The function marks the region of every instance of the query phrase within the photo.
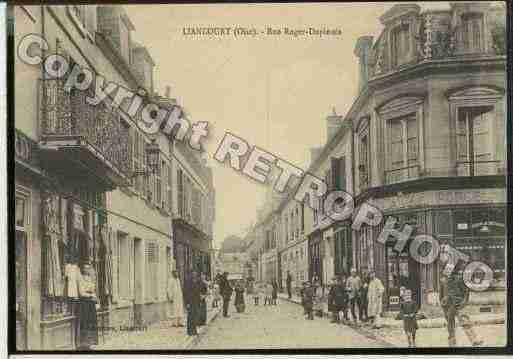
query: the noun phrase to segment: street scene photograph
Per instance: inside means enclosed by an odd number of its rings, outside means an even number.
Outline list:
[[[8,137],[13,174],[9,190],[9,345],[9,353],[138,351],[271,350],[375,350],[389,355],[394,349],[507,350],[507,217],[508,139],[507,45],[507,3],[498,1],[462,1],[454,2],[403,2],[107,4],[7,5],[8,47],[12,54],[8,72],[12,85]]]

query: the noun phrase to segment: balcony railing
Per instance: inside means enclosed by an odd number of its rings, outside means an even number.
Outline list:
[[[66,91],[64,87],[64,81],[59,79],[46,79],[41,81],[41,139],[43,143],[59,150],[71,150],[79,148],[88,152],[87,166],[91,166],[98,173],[98,164],[109,171],[116,178],[121,178],[125,180],[129,177],[131,170],[132,157],[130,135],[130,126],[121,116],[120,112],[104,102],[96,106],[91,105],[86,101],[87,97],[94,98],[93,90],[83,91],[74,90]]]

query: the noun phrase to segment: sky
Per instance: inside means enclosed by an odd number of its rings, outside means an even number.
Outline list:
[[[323,145],[326,140],[325,117],[334,111],[343,115],[348,111],[357,94],[358,62],[353,52],[357,37],[369,35],[377,38],[382,28],[378,19],[393,3],[341,3],[289,4],[204,4],[126,5],[126,10],[135,27],[132,38],[147,47],[156,64],[154,75],[155,90],[164,95],[166,86],[171,86],[171,94],[188,112],[192,121],[209,121],[209,138],[205,141],[208,163],[213,167],[216,196],[216,220],[214,230],[214,247],[218,248],[225,237],[232,234],[242,235],[251,223],[255,221],[257,208],[262,205],[267,185],[258,183],[213,159],[214,154],[225,133],[230,132],[245,139],[250,145],[255,145],[304,169],[309,165],[309,148]],[[306,27],[340,29],[343,35],[316,37],[268,36],[246,37],[184,36],[183,27],[213,27],[211,26],[256,28],[265,31],[266,27],[281,28],[301,28]]]

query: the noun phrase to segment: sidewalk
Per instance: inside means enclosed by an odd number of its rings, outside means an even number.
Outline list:
[[[470,318],[471,322],[475,325],[482,325],[505,324],[505,317],[506,313],[484,313],[477,315],[471,315]],[[436,318],[431,318],[423,319],[418,321],[419,328],[441,328],[446,327],[446,322],[444,318],[438,317]],[[381,326],[384,328],[402,328],[403,325],[401,320],[395,320],[394,318],[386,317],[381,319]],[[301,303],[300,298],[296,295],[292,295],[292,298],[289,300],[286,294],[282,293],[277,294],[281,299],[288,300],[297,304]],[[325,302],[323,311],[327,314],[327,305]]]
[[[220,312],[221,308],[212,308],[208,301],[207,320],[206,326],[198,327],[198,336],[188,336],[186,333],[186,327],[171,327],[169,321],[162,321],[148,326],[146,330],[132,331],[119,331],[114,334],[103,343],[93,348],[93,350],[156,350],[160,349],[185,350],[189,349],[195,345],[205,333],[208,329],[208,325],[214,320]],[[184,318],[184,325],[186,322],[186,318]]]

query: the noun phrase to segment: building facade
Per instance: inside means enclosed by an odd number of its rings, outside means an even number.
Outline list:
[[[447,10],[422,11],[418,5],[395,5],[379,19],[385,28],[376,41],[369,37],[360,38],[354,51],[360,62],[360,93],[346,117],[353,121],[356,205],[367,202],[381,209],[385,217],[394,216],[398,221],[395,228],[400,229],[406,224],[414,226],[414,234],[430,234],[443,243],[447,243],[466,254],[489,265],[494,270],[494,285],[485,293],[471,293],[475,301],[483,304],[504,302],[505,218],[506,193],[505,188],[505,125],[506,121],[505,88],[505,52],[502,41],[505,17],[504,9],[485,3],[451,3]],[[439,285],[439,265],[437,261],[427,265],[417,263],[408,254],[409,244],[399,253],[392,248],[394,243],[379,244],[376,240],[383,225],[372,228],[365,226],[354,232],[354,263],[357,269],[374,269],[386,287],[386,308],[397,309],[400,285],[410,287],[421,304],[435,304]]]
[[[122,326],[145,325],[163,319],[166,283],[170,268],[183,265],[183,258],[177,254],[173,238],[182,239],[178,210],[175,172],[197,166],[167,137],[160,132],[151,138],[137,127],[136,119],[127,115],[127,100],[117,106],[110,97],[96,107],[85,101],[94,89],[84,91],[66,90],[62,79],[50,78],[41,65],[29,65],[16,57],[14,63],[16,77],[14,134],[16,214],[15,224],[17,349],[75,349],[80,335],[77,307],[78,293],[72,289],[82,264],[91,263],[95,271],[99,328]],[[16,47],[26,34],[39,34],[50,47],[35,53],[44,57],[50,54],[61,54],[72,67],[77,64],[114,83],[141,94],[144,101],[172,106],[174,101],[154,94],[153,60],[145,47],[132,41],[133,26],[122,6],[98,6],[94,5],[52,6],[12,6]],[[189,212],[193,220],[211,239],[201,241],[201,247],[209,255],[212,232],[214,195],[211,172],[206,169],[202,184],[205,215],[198,215],[197,200]],[[100,329],[100,342],[110,334]],[[208,268],[208,260],[201,260],[203,268]],[[151,158],[148,148],[154,148]]]
[[[173,216],[174,256],[176,262],[176,267],[182,281],[186,281],[192,270],[205,274],[207,278],[211,278],[212,274],[211,267],[211,257],[213,234],[213,223],[215,219],[215,193],[213,185],[212,169],[207,166],[204,159],[199,152],[193,149],[185,142],[173,141],[172,155],[176,162],[175,168],[172,174],[173,178],[172,183],[173,198],[177,199],[173,202],[174,212]]]

